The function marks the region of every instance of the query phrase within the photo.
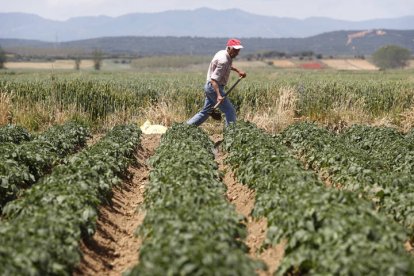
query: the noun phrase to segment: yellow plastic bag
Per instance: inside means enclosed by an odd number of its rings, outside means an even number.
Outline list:
[[[153,125],[147,120],[144,124],[140,126],[141,131],[145,134],[163,134],[167,131],[167,127],[160,125]]]

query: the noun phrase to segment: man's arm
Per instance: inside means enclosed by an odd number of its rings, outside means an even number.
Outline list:
[[[221,103],[224,99],[221,95],[220,93],[219,86],[216,80],[212,79],[210,80],[212,81],[210,81],[213,87],[215,92],[216,92],[217,98],[217,103]]]
[[[231,70],[232,70],[238,73],[239,75],[239,77],[244,78],[248,75],[243,71],[240,70],[235,67],[231,66]]]

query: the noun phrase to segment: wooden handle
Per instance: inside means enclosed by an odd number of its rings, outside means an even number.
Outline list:
[[[220,104],[220,102],[218,102],[214,105],[213,110],[217,108]]]
[[[233,84],[224,96],[223,98],[225,98],[234,88],[240,81],[243,77],[240,76],[238,80]],[[217,108],[221,103],[218,102],[214,105],[213,110]]]

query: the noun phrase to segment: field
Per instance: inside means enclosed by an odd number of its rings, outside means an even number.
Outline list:
[[[347,59],[326,59],[322,61],[328,66],[335,69],[342,70],[378,70],[378,68],[374,65],[365,60]]]
[[[145,57],[133,59],[108,59],[103,61],[103,68],[112,71],[122,69],[135,70],[144,69],[153,69],[158,70],[161,68],[178,68],[193,67],[201,64],[203,69],[209,61],[209,57],[203,56],[169,56],[165,57]],[[378,68],[369,61],[364,59],[352,59],[346,58],[344,59],[322,59],[321,62],[315,61],[303,61],[295,59],[258,60],[254,61],[236,61],[240,66],[252,68],[265,67],[270,63],[277,68],[302,68],[301,64],[314,63],[321,63],[324,67],[338,70],[378,70]],[[31,62],[6,62],[5,67],[9,69],[44,69],[42,70],[66,69],[70,70],[75,68],[75,60],[64,59],[63,60]],[[93,60],[81,60],[80,65],[80,69],[93,69]],[[412,68],[411,60],[407,67]]]
[[[71,70],[75,68],[75,64],[74,60],[55,60],[57,61],[45,62],[7,62],[5,63],[5,67],[9,69],[40,69],[47,70],[62,69],[66,69]],[[93,67],[93,61],[91,60],[81,60],[80,64],[80,68],[83,69],[92,69]]]
[[[202,107],[206,65],[203,58],[188,59],[177,57],[164,62],[158,58],[145,58],[128,63],[106,61],[102,71],[58,67],[38,69],[8,69],[0,72],[0,211],[0,275],[122,275],[220,275],[414,275],[413,243],[414,239],[413,186],[412,171],[414,167],[414,80],[412,70],[378,71],[361,62],[351,61],[346,65],[373,70],[302,69],[283,63],[236,61],[236,66],[246,71],[248,75],[230,95],[238,114],[238,122],[225,129],[223,122],[210,119],[199,128],[183,123]],[[139,128],[146,120],[169,127],[165,134],[146,135]],[[237,79],[233,74],[230,84]]]

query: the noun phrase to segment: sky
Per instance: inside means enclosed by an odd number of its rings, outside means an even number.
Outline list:
[[[68,18],[80,16],[92,16],[105,15],[114,17],[130,13],[147,13],[160,12],[168,10],[191,10],[203,7],[212,8],[218,10],[232,9],[237,8],[255,14],[302,19],[313,17],[326,17],[354,21],[383,18],[392,18],[411,15],[414,15],[414,0],[211,0],[207,1],[193,0],[0,0],[0,13],[7,12],[20,12],[36,14],[48,19],[61,20],[67,20]]]

